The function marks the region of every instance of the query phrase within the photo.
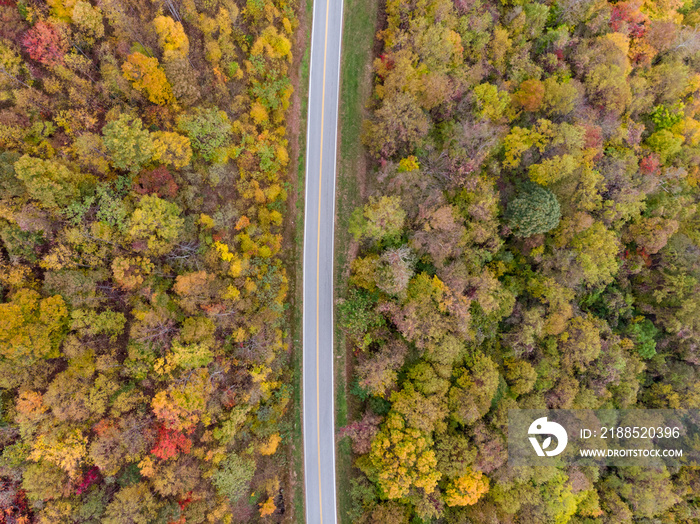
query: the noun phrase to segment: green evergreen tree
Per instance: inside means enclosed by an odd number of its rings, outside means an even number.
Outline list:
[[[559,223],[561,216],[560,206],[556,197],[551,191],[536,184],[528,184],[523,192],[508,204],[506,215],[506,221],[511,228],[515,236],[526,238],[536,234],[545,233],[556,227]]]

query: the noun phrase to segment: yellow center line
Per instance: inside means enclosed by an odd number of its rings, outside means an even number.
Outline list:
[[[319,183],[317,233],[316,287],[316,398],[317,420],[317,449],[318,471],[319,507],[320,523],[323,523],[322,501],[321,463],[320,442],[320,424],[319,385],[319,302],[320,286],[319,282],[320,272],[320,243],[321,235],[320,231],[321,221],[321,199],[322,177],[323,145],[323,137],[325,106],[326,66],[328,31],[329,5],[330,0],[326,0],[326,7],[323,68],[321,107],[320,146],[319,175]]]

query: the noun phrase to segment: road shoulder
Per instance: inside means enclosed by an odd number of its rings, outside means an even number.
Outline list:
[[[295,32],[295,43],[298,49],[304,49],[295,53],[295,61],[291,70],[291,78],[294,91],[290,102],[290,158],[288,180],[287,221],[284,234],[285,249],[288,254],[287,267],[290,286],[290,302],[289,317],[291,353],[291,380],[294,392],[293,407],[289,416],[290,438],[288,449],[289,476],[288,485],[294,501],[293,506],[285,518],[286,523],[305,524],[305,509],[303,443],[303,416],[302,377],[303,348],[302,344],[303,302],[303,253],[304,219],[305,162],[310,53],[313,0],[305,0],[298,10],[299,24]]]

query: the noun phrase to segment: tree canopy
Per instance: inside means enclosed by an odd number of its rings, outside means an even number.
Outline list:
[[[512,469],[507,462],[507,414],[510,409],[559,408],[584,409],[651,408],[692,409],[698,405],[700,310],[698,132],[700,73],[697,5],[621,2],[443,1],[409,2],[390,0],[382,8],[373,64],[372,94],[361,102],[369,108],[363,130],[367,167],[360,184],[366,194],[347,217],[354,241],[347,250],[349,280],[339,287],[339,323],[352,354],[349,366],[353,373],[348,422],[340,434],[351,439],[354,461],[349,521],[361,523],[388,522],[570,523],[695,522],[700,515],[692,486],[699,479],[697,467],[646,469],[587,466]]]

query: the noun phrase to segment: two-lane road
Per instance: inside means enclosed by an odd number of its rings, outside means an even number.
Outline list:
[[[338,121],[338,103],[343,4],[342,0],[314,0],[309,87],[306,164],[303,290],[303,400],[306,519],[307,524],[333,524],[337,523],[335,483],[335,444],[333,346],[333,245],[334,227],[336,152]]]

